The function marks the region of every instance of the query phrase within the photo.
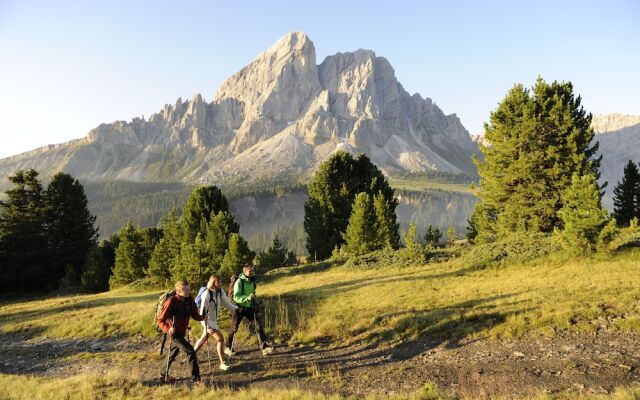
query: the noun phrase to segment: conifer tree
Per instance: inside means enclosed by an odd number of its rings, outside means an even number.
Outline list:
[[[429,225],[427,228],[426,232],[424,237],[425,243],[428,247],[433,247],[438,245],[442,237],[442,233],[440,229],[436,226]]]
[[[287,263],[288,249],[283,246],[277,234],[273,238],[272,244],[265,252],[261,252],[256,258],[257,265],[261,271],[267,271],[274,268],[282,267]]]
[[[118,236],[120,241],[115,253],[115,264],[113,270],[113,274],[110,279],[109,284],[111,289],[124,285],[144,277],[148,259],[146,259],[146,250],[143,245],[144,238],[142,232],[138,229],[129,221],[126,226],[119,232]]]
[[[198,234],[193,243],[183,242],[181,246],[181,252],[171,270],[172,281],[174,282],[181,279],[185,279],[193,285],[202,286],[205,282],[206,278],[213,273],[218,271],[212,267],[211,256],[201,235]]]
[[[46,232],[45,203],[45,195],[36,170],[30,169],[18,171],[15,175],[8,177],[13,187],[6,191],[6,200],[0,202],[0,290],[11,291],[54,289],[57,285],[60,276],[49,270]]]
[[[376,249],[394,249],[398,247],[399,241],[398,224],[395,217],[395,212],[392,212],[389,204],[382,193],[379,192],[373,196],[373,204],[375,212],[376,226],[375,224],[376,243]]]
[[[227,280],[234,274],[240,272],[243,265],[250,264],[254,257],[254,253],[250,250],[246,241],[239,233],[232,233],[229,240],[228,248],[226,252],[219,272],[223,280]]]
[[[554,236],[563,247],[578,253],[588,253],[595,250],[601,231],[609,221],[607,211],[601,207],[599,190],[593,173],[581,176],[576,173],[572,178],[572,183],[563,194],[563,206],[559,212],[563,227],[555,227]]]
[[[94,226],[96,217],[90,214],[88,207],[88,202],[82,184],[70,175],[63,173],[54,175],[45,192],[46,213],[46,233],[48,240],[51,279],[57,281],[62,278],[69,265],[73,270],[73,274],[69,273],[66,275],[80,277],[88,255],[97,245],[98,230]]]
[[[359,193],[363,192],[373,195],[381,193],[388,205],[388,216],[391,221],[390,226],[396,226],[396,217],[395,212],[398,202],[394,197],[394,193],[381,171],[372,163],[366,155],[360,154],[355,158],[343,151],[338,151],[321,164],[308,186],[309,199],[305,204],[305,218],[304,227],[307,234],[307,249],[311,257],[322,259],[329,257],[333,249],[344,243],[344,235],[351,215],[355,197]]]
[[[372,204],[370,195],[364,192],[356,195],[346,230],[343,236],[345,243],[344,248],[346,253],[352,256],[358,256],[373,251],[376,247],[378,240],[375,231],[376,224],[375,211]]]
[[[635,217],[640,217],[640,174],[636,165],[631,159],[625,167],[623,178],[614,189],[614,214],[619,226],[628,226],[631,220]]]
[[[581,97],[574,95],[572,83],[548,83],[539,78],[531,90],[526,89],[521,85],[515,85],[490,116],[490,123],[485,125],[485,137],[492,145],[488,147],[481,147],[484,160],[475,159],[480,177],[480,189],[478,195],[480,199],[478,220],[481,224],[474,226],[481,238],[503,237],[518,231],[551,232],[562,224],[558,212],[563,206],[562,195],[571,184],[574,172],[581,176],[592,173],[597,179],[600,159],[594,157],[599,145],[590,145],[595,134],[590,125],[592,116],[585,111],[581,104]]]
[[[211,216],[211,219],[207,225],[204,238],[206,247],[211,257],[212,268],[215,270],[219,269],[222,263],[226,251],[229,245],[230,238],[233,233],[239,233],[239,227],[235,222],[232,214],[226,211],[221,211],[216,214]]]
[[[457,240],[458,240],[458,234],[457,234],[455,226],[452,225],[447,228],[447,233],[446,231],[447,237],[447,242],[450,246],[452,244]]]
[[[171,267],[175,262],[180,253],[183,236],[182,226],[176,216],[176,210],[174,207],[167,217],[163,218],[162,222],[163,236],[153,250],[149,264],[148,274],[159,281],[167,283],[171,280]]]
[[[422,245],[418,242],[417,227],[415,221],[411,221],[407,231],[403,238],[405,245],[405,251],[408,256],[412,258],[422,257]]]
[[[90,292],[101,292],[109,290],[109,279],[111,275],[111,271],[104,258],[103,251],[99,246],[89,251],[83,267],[83,272],[81,276],[80,282],[83,289]]]
[[[213,216],[222,211],[228,211],[228,201],[219,188],[215,186],[202,186],[194,189],[187,200],[183,213],[184,233],[186,242],[193,243],[198,233],[204,236],[207,227]]]

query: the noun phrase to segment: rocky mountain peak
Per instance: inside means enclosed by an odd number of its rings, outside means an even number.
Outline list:
[[[293,32],[285,35],[246,66],[223,82],[209,104],[199,93],[189,100],[178,99],[147,119],[137,118],[129,122],[119,121],[98,126],[82,141],[49,149],[44,153],[30,153],[0,161],[0,174],[11,173],[16,169],[33,166],[40,170],[54,171],[63,170],[87,180],[107,180],[210,182],[245,185],[254,180],[300,179],[313,173],[316,166],[337,149],[367,153],[374,163],[388,173],[439,170],[455,173],[475,171],[470,156],[478,149],[455,114],[447,115],[430,99],[407,93],[397,79],[390,62],[373,51],[362,49],[328,56],[317,66],[314,43],[303,32]]]

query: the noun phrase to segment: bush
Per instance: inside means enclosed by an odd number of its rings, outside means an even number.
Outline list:
[[[623,228],[619,230],[617,236],[608,244],[607,249],[609,251],[617,251],[628,248],[635,247],[640,247],[640,228],[637,217],[631,221],[630,226]]]
[[[493,265],[501,265],[507,263],[522,263],[560,251],[561,247],[553,238],[551,235],[540,233],[529,234],[525,233],[519,233],[497,241],[473,246],[463,253],[459,261],[464,266],[470,268],[484,268]]]

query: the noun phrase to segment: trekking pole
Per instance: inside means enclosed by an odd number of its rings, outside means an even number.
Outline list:
[[[165,378],[164,376],[165,383],[168,381],[170,364],[169,363],[172,350],[172,343],[173,335],[169,333],[169,350],[167,353],[167,360],[166,365]],[[171,329],[172,328],[173,328],[175,324],[175,315],[172,319]]]

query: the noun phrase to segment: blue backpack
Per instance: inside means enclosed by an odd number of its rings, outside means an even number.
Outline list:
[[[201,287],[199,290],[197,295],[195,299],[195,303],[198,308],[199,309],[200,309],[202,301],[202,297],[203,293],[207,290],[207,287]]]

